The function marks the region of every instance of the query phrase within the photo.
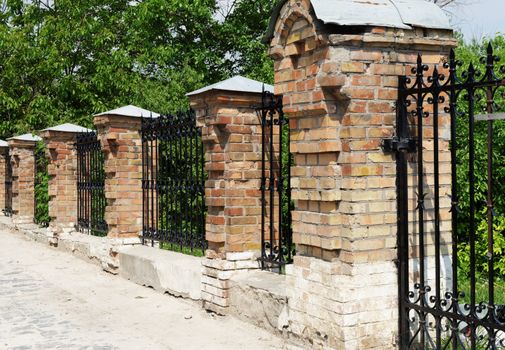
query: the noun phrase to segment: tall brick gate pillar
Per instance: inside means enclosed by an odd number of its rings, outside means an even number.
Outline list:
[[[46,144],[46,149],[48,160],[48,164],[49,184],[48,182],[50,227],[56,230],[70,231],[74,229],[77,222],[77,161],[76,138],[77,133],[92,131],[83,127],[76,125],[67,123],[42,130],[40,135]]]
[[[140,131],[142,117],[157,117],[158,114],[130,105],[96,115],[94,121],[105,158],[105,195],[107,202],[105,217],[109,230],[108,237],[113,238],[138,238],[141,233],[142,227],[142,146]]]
[[[205,166],[208,176],[205,186],[205,195],[208,212],[206,220],[206,236],[209,246],[204,263],[202,294],[205,308],[224,314],[229,306],[229,279],[233,271],[258,268],[257,258],[260,250],[261,196],[260,190],[261,168],[261,128],[259,119],[254,107],[261,105],[261,93],[263,89],[270,90],[274,87],[239,76],[232,78],[188,94],[192,107],[196,112],[198,125],[202,127],[202,134],[205,156]]]
[[[7,193],[7,188],[6,184],[7,178],[6,179],[7,173],[7,169],[8,163],[7,165],[9,151],[9,147],[7,141],[0,140],[0,216],[2,210],[5,210]]]
[[[438,64],[441,69],[450,48],[456,45],[451,30],[412,27],[402,22],[394,7],[388,16],[381,15],[382,8],[371,3],[356,4],[351,2],[325,9],[325,2],[318,2],[317,9],[307,0],[286,0],[276,8],[268,39],[271,45],[270,53],[275,62],[275,93],[284,95],[284,112],[289,116],[291,133],[291,150],[295,159],[292,175],[292,197],[296,201],[293,216],[294,242],[298,245],[292,272],[288,277],[289,305],[289,332],[311,341],[316,348],[347,349],[394,349],[396,345],[398,309],[397,269],[394,262],[397,257],[395,163],[394,156],[383,153],[380,146],[383,139],[392,136],[394,131],[398,76],[411,73],[411,67],[415,65],[418,51],[422,54],[426,63]],[[384,21],[384,26],[345,26],[345,23],[358,23],[369,14],[364,24]],[[361,18],[346,18],[358,12]],[[361,9],[341,8],[360,5]],[[410,18],[416,18],[416,14],[410,13]]]
[[[22,224],[33,223],[35,212],[35,149],[37,142],[41,140],[39,137],[31,134],[25,134],[7,139],[10,148],[12,172],[12,199],[13,221],[17,224]]]

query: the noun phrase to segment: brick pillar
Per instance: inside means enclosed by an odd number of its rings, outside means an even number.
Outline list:
[[[393,135],[394,130],[398,75],[409,74],[419,52],[423,54],[425,62],[442,65],[449,51],[456,43],[450,30],[420,29],[399,29],[379,27],[350,27],[325,25],[315,17],[309,1],[287,0],[278,10],[272,35],[270,53],[275,62],[275,93],[284,95],[284,111],[290,117],[291,149],[295,159],[292,175],[292,198],[296,201],[293,216],[294,241],[298,252],[288,279],[289,305],[289,333],[310,340],[314,346],[335,349],[395,349],[398,325],[398,295],[396,259],[396,172],[394,156],[383,153],[380,147],[382,140]]]
[[[238,76],[189,94],[192,108],[196,111],[198,125],[202,127],[202,134],[205,156],[205,166],[208,176],[205,186],[205,197],[208,210],[206,221],[206,236],[209,246],[204,263],[202,294],[205,308],[224,314],[228,305],[229,278],[235,270],[258,268],[257,258],[261,247],[260,225],[261,221],[261,194],[260,190],[261,170],[261,124],[254,107],[261,105],[262,83]],[[272,89],[271,85],[264,88]]]
[[[108,237],[115,238],[138,238],[141,233],[142,227],[142,145],[140,132],[141,124],[141,117],[158,116],[154,113],[134,106],[127,106],[96,115],[94,121],[105,158],[105,195],[107,202],[105,217],[109,230]]]
[[[34,190],[35,182],[35,147],[40,138],[31,134],[26,134],[8,139],[8,143],[10,148],[12,172],[12,199],[13,221],[18,224],[33,223],[35,212],[35,194]]]
[[[7,171],[7,158],[9,153],[9,149],[7,141],[0,140],[0,211],[5,210],[6,199],[7,193],[6,183],[7,177],[6,179]]]
[[[42,130],[41,136],[46,145],[46,150],[49,162],[48,165],[49,183],[48,183],[50,227],[57,230],[69,231],[74,229],[77,222],[77,165],[76,134],[80,132],[87,132],[91,130],[72,124],[64,124]]]

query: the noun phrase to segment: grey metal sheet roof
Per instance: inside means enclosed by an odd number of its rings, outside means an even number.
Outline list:
[[[43,140],[38,136],[30,133],[29,133],[21,135],[12,137],[7,139],[8,140],[27,141],[35,142]]]
[[[186,96],[190,96],[199,94],[207,91],[214,90],[222,90],[229,91],[242,92],[261,93],[263,90],[273,92],[274,86],[267,84],[238,75],[231,78],[225,80],[202,88],[186,94]]]
[[[414,27],[420,27],[438,29],[452,29],[448,18],[442,9],[435,4],[424,0],[310,0],[317,18],[325,23],[330,23],[345,26],[378,26],[407,29]],[[273,37],[276,22],[282,7],[288,0],[281,0],[274,9],[272,15],[268,30],[263,41],[269,42]]]
[[[412,26],[437,29],[452,29],[448,18],[444,12],[436,4],[422,0],[390,0],[396,7],[401,17],[403,22]]]
[[[8,143],[6,141],[2,140],[0,140],[0,147],[8,147]]]
[[[326,23],[332,23],[345,26],[352,25],[369,25],[391,27],[409,29],[410,27],[403,22],[395,6],[388,0],[368,0],[364,1],[356,0],[311,0],[317,18]]]
[[[69,123],[64,123],[66,124],[63,124],[48,128],[41,130],[44,131],[50,131],[65,132],[74,133],[85,132],[89,132],[93,131],[93,130],[77,125]]]
[[[142,108],[131,105],[127,105],[122,107],[105,112],[97,114],[94,116],[113,115],[133,117],[143,117],[148,118],[152,117],[155,118],[159,117],[159,114]]]

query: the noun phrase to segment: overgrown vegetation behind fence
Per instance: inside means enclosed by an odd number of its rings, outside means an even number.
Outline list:
[[[35,209],[34,222],[41,226],[46,226],[50,223],[49,208],[49,203],[48,182],[49,178],[48,171],[48,160],[46,156],[46,148],[44,142],[41,141],[37,143],[35,150],[35,184],[34,188],[35,194]]]

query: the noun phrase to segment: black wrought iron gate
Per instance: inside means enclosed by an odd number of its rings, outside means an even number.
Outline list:
[[[100,143],[95,132],[78,133],[76,140],[77,152],[77,176],[78,206],[78,229],[83,232],[98,236],[107,236],[108,228],[105,218],[106,199],[104,190],[105,186],[104,156]]]
[[[143,173],[142,177],[143,199],[143,243],[154,245],[156,241],[163,248],[198,255],[202,255],[207,246],[207,242],[205,238],[205,219],[206,209],[204,199],[204,187],[205,179],[203,146],[201,138],[201,129],[196,126],[196,118],[193,110],[170,115],[164,115],[157,118],[143,118],[141,133],[142,137]]]
[[[261,200],[262,206],[261,229],[261,265],[263,269],[279,268],[281,272],[284,265],[292,262],[292,258],[295,251],[292,239],[291,214],[292,207],[291,198],[291,180],[290,176],[291,158],[289,151],[289,127],[287,118],[283,111],[282,96],[275,96],[272,92],[264,91],[262,95],[262,105],[257,109],[261,122],[262,145],[261,172]]]
[[[494,141],[505,136],[504,92],[505,82],[505,68],[495,67],[497,60],[490,45],[486,57],[463,72],[459,72],[459,65],[453,51],[448,62],[440,70],[423,64],[421,56],[412,72],[416,78],[400,77],[397,110],[396,138],[384,141],[385,150],[396,151],[397,161],[398,245],[399,271],[400,349],[497,349],[505,347],[505,271],[496,267],[505,265],[504,243],[505,229],[505,207],[502,193],[493,193],[493,186],[498,185],[496,178],[505,168],[498,169],[496,164],[504,165],[505,149],[503,141],[498,147]]]
[[[5,157],[5,198],[4,209],[2,210],[5,216],[12,216],[13,212],[12,211],[12,184],[13,186],[12,177],[12,169],[11,158],[10,154],[6,154]]]

